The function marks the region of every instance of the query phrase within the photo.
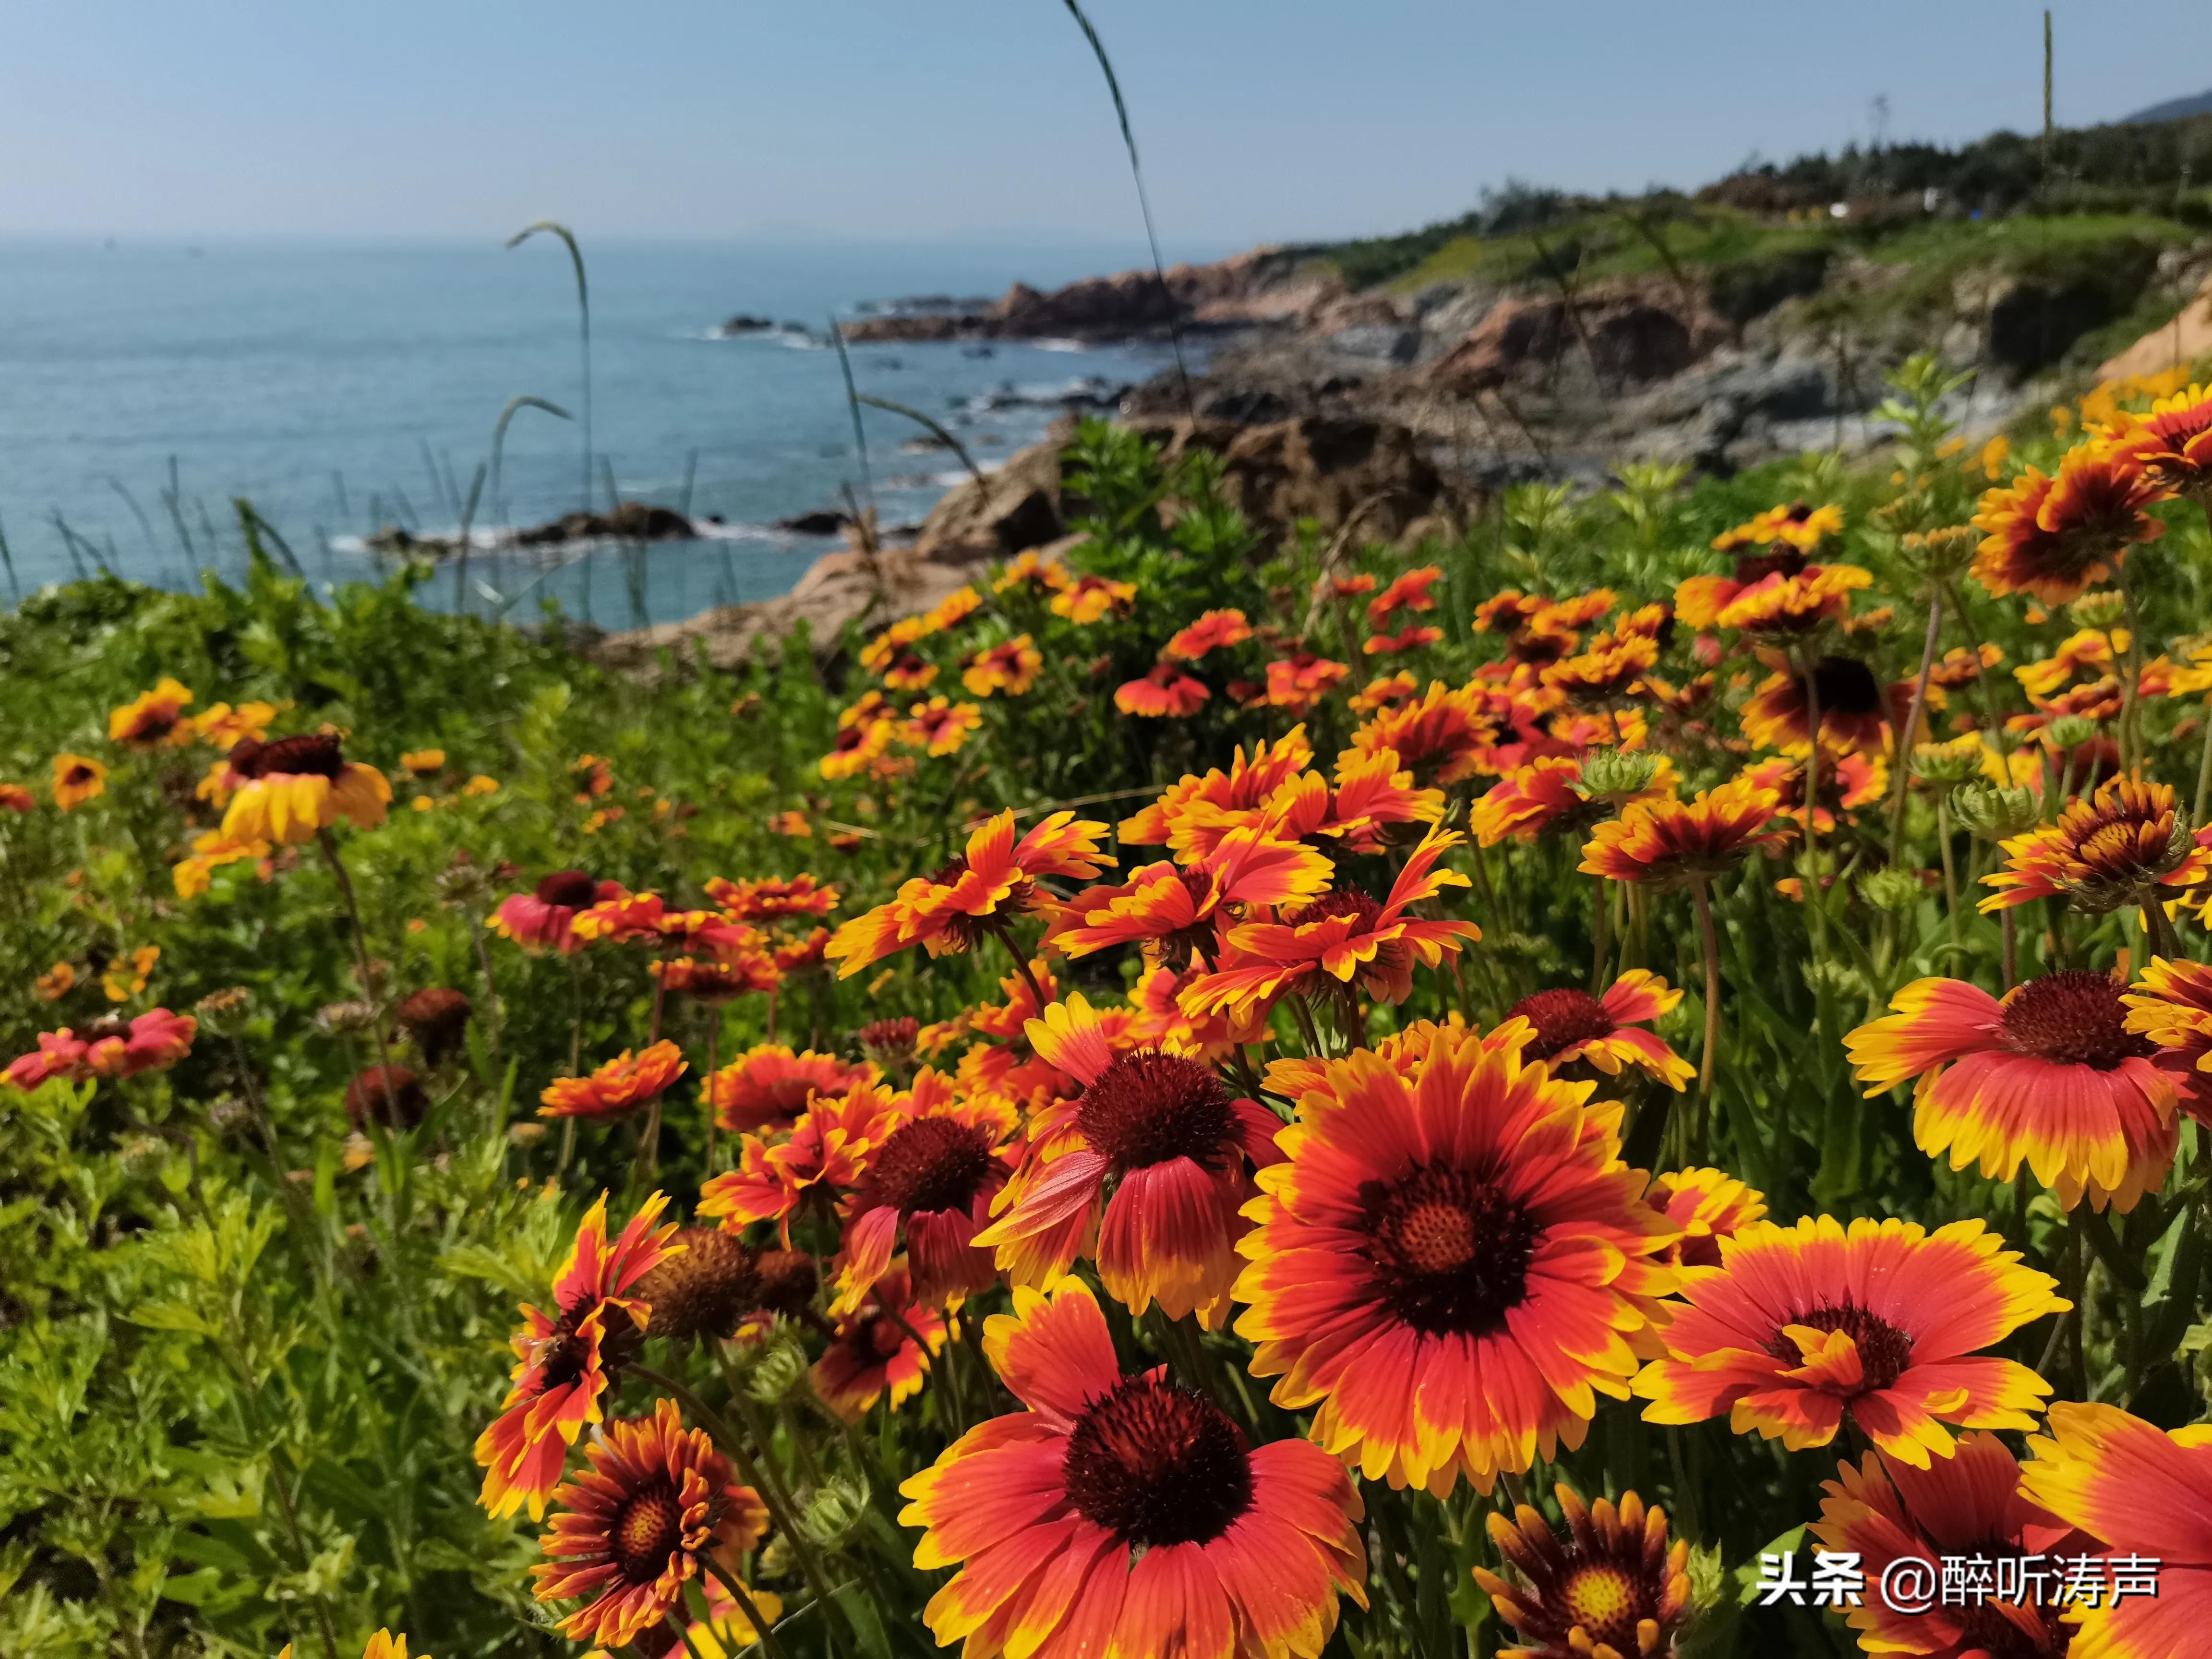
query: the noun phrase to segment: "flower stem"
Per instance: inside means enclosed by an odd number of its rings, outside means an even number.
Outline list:
[[[1939,794],[1937,803],[1937,829],[1944,882],[1950,939],[1955,951],[1961,942],[1961,923],[1960,911],[1960,897],[1952,835],[1948,810],[1948,794]]]
[[[2212,806],[2212,696],[2207,696],[2203,718],[2204,734],[2200,756],[2200,763],[2191,827],[2200,829],[2206,824],[2208,806]]]
[[[1030,991],[1041,1013],[1052,1000],[1046,996],[1026,957],[1015,944],[1010,927],[1002,918],[993,930],[1013,960],[1018,974]]]
[[[1720,994],[1720,965],[1707,880],[1700,879],[1692,884],[1691,892],[1698,927],[1705,984],[1705,1020],[1692,1149],[1700,1162],[1703,1158],[1717,1071],[1717,1058],[1721,1030]]]
[[[770,1625],[738,1577],[722,1565],[710,1553],[702,1558],[708,1570],[728,1590],[742,1613],[751,1625],[757,1641],[769,1659],[785,1659],[784,1651]]]
[[[1605,972],[1609,950],[1608,927],[1610,903],[1607,878],[1595,875],[1593,878],[1593,907],[1592,915],[1593,959],[1590,982],[1590,995],[1597,996],[1605,985]]]
[[[1932,584],[1929,590],[1929,611],[1919,672],[1904,728],[1896,733],[1893,746],[1893,764],[1895,773],[1891,812],[1890,856],[1892,864],[1899,862],[1904,831],[1910,775],[1910,746],[1922,719],[1939,641],[1942,611],[1942,591]]]
[[[364,927],[355,889],[330,830],[325,828],[317,830],[318,847],[333,872],[349,922],[357,975],[372,1014],[372,1027],[378,1048],[380,1081],[391,1127],[401,1127],[392,1077],[392,1060],[383,1009],[374,980]]]

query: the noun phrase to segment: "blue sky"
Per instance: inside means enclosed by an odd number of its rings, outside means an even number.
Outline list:
[[[288,0],[70,0],[0,9],[0,234],[207,236],[477,237],[549,214],[592,236],[1127,240],[1137,222],[1109,108],[1086,49],[1058,0],[807,0],[770,5],[741,0],[376,0],[349,5]],[[1875,97],[1887,95],[1891,136],[1955,139],[2039,121],[2041,7],[1994,0],[1681,0],[1534,4],[1442,0],[1090,0],[1129,95],[1164,237],[1174,251],[1400,228],[1458,212],[1509,175],[1585,190],[1705,181],[1755,151],[1777,157],[1869,137]],[[2059,119],[2090,123],[2212,85],[2200,7],[2170,0],[2062,0],[2057,8]]]

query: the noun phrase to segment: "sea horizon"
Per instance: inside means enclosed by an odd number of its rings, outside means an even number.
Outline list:
[[[249,499],[319,584],[378,574],[366,542],[382,526],[432,536],[453,532],[507,401],[529,395],[581,415],[575,289],[565,252],[549,236],[514,248],[449,237],[131,237],[0,232],[0,523],[16,592],[99,569],[169,587],[195,586],[205,568],[234,574],[241,557],[233,500]],[[473,608],[528,617],[545,596],[607,625],[664,621],[783,592],[834,540],[775,530],[775,520],[872,498],[885,525],[917,520],[961,473],[951,455],[906,450],[921,428],[886,412],[866,413],[867,466],[861,466],[828,320],[914,295],[996,295],[1016,280],[1042,287],[1147,262],[1141,241],[1046,236],[1026,241],[611,237],[583,241],[592,310],[592,505],[604,510],[608,491],[720,521],[708,540],[655,544],[633,561],[602,557],[555,571],[542,558],[475,559],[464,599]],[[916,407],[954,428],[985,467],[1041,436],[1063,392],[1137,383],[1165,366],[1164,347],[996,343],[854,344],[848,353],[860,390]],[[582,504],[580,424],[524,407],[509,422],[495,499],[480,487],[475,528],[536,524]],[[720,324],[744,313],[808,330],[718,338]],[[454,584],[433,581],[425,599],[453,604]]]

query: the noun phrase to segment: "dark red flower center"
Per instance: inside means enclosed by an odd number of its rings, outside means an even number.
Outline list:
[[[833,743],[833,752],[840,755],[851,753],[864,748],[871,739],[871,729],[864,723],[857,723],[841,729],[836,734]]]
[[[1220,1535],[1251,1504],[1253,1485],[1243,1437],[1231,1420],[1211,1403],[1170,1383],[1146,1377],[1127,1377],[1108,1395],[1089,1405],[1069,1437],[1062,1473],[1067,1496],[1082,1515],[1129,1545],[1146,1548],[1208,1541]]]
[[[327,732],[296,735],[265,744],[248,738],[232,749],[228,763],[231,769],[249,780],[275,775],[319,775],[335,781],[343,773],[343,763],[339,738]]]
[[[989,915],[977,915],[957,910],[946,915],[943,927],[946,939],[956,951],[964,951],[1002,927],[1006,917],[1027,912],[1036,907],[1037,894],[1036,884],[1025,877],[1020,878]],[[964,854],[957,855],[927,878],[932,886],[951,889],[969,873],[971,868]]]
[[[626,1580],[632,1584],[650,1584],[660,1577],[682,1545],[683,1510],[673,1486],[664,1480],[653,1482],[629,1496],[612,1522],[608,1533],[610,1551]]]
[[[1856,1346],[1863,1375],[1862,1392],[1875,1392],[1893,1387],[1911,1363],[1915,1340],[1908,1334],[1847,1300],[1840,1304],[1824,1304],[1787,1322],[1826,1333],[1842,1332],[1850,1336]],[[1792,1338],[1778,1330],[1766,1346],[1769,1353],[1794,1369],[1803,1363],[1802,1352]]]
[[[763,1309],[790,1317],[799,1317],[811,1305],[819,1285],[819,1272],[812,1258],[804,1251],[776,1249],[762,1252],[757,1263],[759,1278],[758,1301]]]
[[[1383,908],[1379,902],[1357,887],[1334,888],[1285,918],[1295,926],[1304,926],[1338,917],[1349,917],[1354,921],[1353,936],[1372,933]]]
[[[1394,1182],[1364,1182],[1360,1192],[1375,1291],[1394,1317],[1426,1334],[1481,1334],[1499,1328],[1507,1311],[1522,1303],[1540,1226],[1488,1172],[1443,1164],[1421,1166]]]
[[[855,1035],[861,1049],[872,1058],[880,1055],[904,1058],[912,1054],[919,1036],[920,1024],[914,1017],[898,1017],[871,1022],[863,1025]]]
[[[906,1216],[919,1212],[969,1211],[992,1169],[991,1139],[984,1129],[945,1118],[929,1117],[915,1119],[894,1131],[876,1156],[869,1176],[877,1200]]]
[[[1077,1111],[1077,1125],[1092,1149],[1108,1158],[1115,1174],[1185,1157],[1209,1169],[1219,1166],[1234,1121],[1229,1097],[1212,1069],[1193,1059],[1141,1048],[1116,1057],[1083,1092]]]
[[[1507,1018],[1525,1017],[1534,1029],[1534,1036],[1523,1050],[1525,1059],[1547,1061],[1574,1045],[1605,1036],[1616,1029],[1616,1023],[1598,1000],[1576,988],[1558,988],[1539,992],[1519,1001],[1508,1011]]]
[[[580,870],[568,869],[550,874],[537,884],[534,891],[535,896],[546,905],[575,908],[586,908],[593,902],[597,896],[597,882],[591,877]]]
[[[2039,1604],[2032,1580],[2027,1589],[2027,1603],[2008,1602],[2002,1611],[1994,1595],[1981,1605],[1954,1606],[1944,1609],[1960,1631],[1956,1650],[1992,1659],[2054,1659],[2069,1652],[2073,1629],[2062,1622],[2063,1606]],[[2029,1554],[2021,1539],[1989,1536],[1968,1543],[1929,1541],[1923,1553],[1931,1559],[1942,1555],[1965,1559],[1997,1559]],[[2041,1625],[2040,1641],[2014,1620],[2023,1609],[2030,1621]],[[2056,1601],[2047,1592],[2044,1601]]]
[[[1883,706],[1881,685],[1869,665],[1856,658],[1826,656],[1816,665],[1812,676],[1824,721],[1832,717],[1864,718],[1881,713]]]
[[[2147,1057],[2155,1051],[2152,1043],[2126,1030],[2123,986],[2108,975],[2086,970],[2049,974],[2023,984],[2005,1006],[1999,1036],[2008,1048],[2054,1063],[2086,1065],[2102,1072],[2115,1069],[2128,1059]]]
[[[1741,586],[1749,586],[1778,573],[1786,578],[1798,574],[1807,567],[1808,560],[1804,553],[1793,546],[1778,545],[1768,551],[1740,555],[1735,561],[1734,580]]]

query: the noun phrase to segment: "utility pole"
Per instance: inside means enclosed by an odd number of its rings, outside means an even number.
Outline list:
[[[2046,175],[2049,170],[2054,128],[2053,112],[2053,47],[2051,11],[2046,8],[2043,14],[2043,165]]]

